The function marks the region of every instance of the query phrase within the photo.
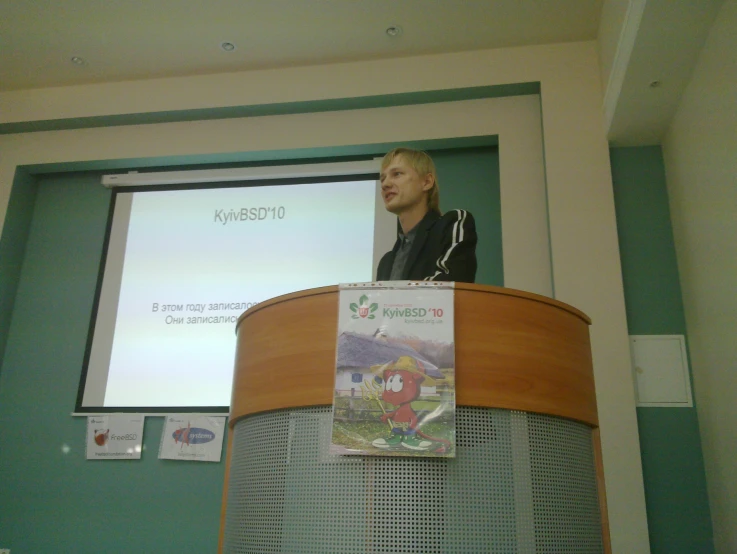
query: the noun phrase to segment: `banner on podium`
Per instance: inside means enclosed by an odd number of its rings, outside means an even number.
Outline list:
[[[454,334],[454,283],[418,282],[394,282],[345,284],[340,286],[332,437],[330,450],[331,454],[360,455],[454,457],[455,453],[455,357]]]

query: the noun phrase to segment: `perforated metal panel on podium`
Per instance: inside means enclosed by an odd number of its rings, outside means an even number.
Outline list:
[[[587,316],[567,305],[541,296],[502,288],[457,284],[455,300],[456,390],[456,458],[351,457],[330,455],[338,292],[334,286],[278,297],[249,310],[239,320],[220,547],[225,553],[357,553],[390,552],[435,553],[494,553],[609,552],[609,547]]]

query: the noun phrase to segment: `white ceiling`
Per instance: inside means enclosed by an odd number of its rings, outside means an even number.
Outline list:
[[[630,30],[632,56],[618,57],[621,79],[613,94],[607,95],[608,139],[615,145],[658,144],[671,120],[709,30],[724,0],[210,0],[1,0],[0,5],[0,91],[261,69],[565,42],[597,40],[603,7],[631,14],[638,5],[643,15]],[[390,25],[401,25],[403,34],[393,39],[384,32]],[[219,46],[224,40],[236,44],[236,51],[224,52]],[[75,55],[86,60],[81,67],[70,62]],[[609,38],[618,34],[617,28],[608,28]],[[655,79],[662,83],[656,89],[648,86]],[[624,25],[620,40],[628,33]]]
[[[626,64],[621,90],[617,96],[613,117],[608,129],[608,137],[611,144],[618,146],[628,146],[660,144],[677,109],[684,89],[688,84],[704,43],[725,0],[636,0],[645,4],[642,16],[636,31],[632,53]],[[657,81],[657,86],[650,85]]]
[[[602,0],[211,0],[3,0],[0,4],[0,91],[97,82],[212,73],[392,57],[596,39]],[[403,34],[394,40],[385,34],[386,27],[396,24],[403,26]],[[221,41],[232,41],[238,48],[229,54],[219,49]],[[73,56],[80,56],[88,63],[80,67],[70,63]]]

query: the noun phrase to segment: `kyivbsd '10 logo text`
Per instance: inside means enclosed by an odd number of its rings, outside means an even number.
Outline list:
[[[361,318],[372,319],[376,318],[374,313],[378,308],[378,303],[372,303],[369,306],[369,299],[366,295],[362,295],[359,299],[359,303],[350,303],[350,309],[353,313],[352,318],[355,319]]]

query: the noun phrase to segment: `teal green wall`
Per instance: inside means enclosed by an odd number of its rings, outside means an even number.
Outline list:
[[[20,276],[37,190],[36,179],[25,171],[19,170],[16,175],[9,200],[4,226],[4,231],[0,240],[0,363],[3,359],[15,298],[15,294]]]
[[[89,162],[95,171],[48,174],[49,167],[26,168],[15,182],[0,248],[3,256],[0,277],[4,313],[0,336],[7,337],[0,373],[0,422],[4,433],[0,448],[0,547],[24,554],[59,552],[89,553],[170,552],[215,552],[217,543],[225,463],[192,463],[157,459],[162,418],[146,418],[143,455],[140,461],[86,461],[84,450],[86,419],[72,417],[83,360],[108,214],[110,192],[99,184],[105,162]],[[498,149],[492,145],[447,150],[452,141],[417,144],[429,149],[437,161],[443,209],[459,207],[471,209],[479,222],[479,282],[502,285],[501,234]],[[366,158],[388,150],[393,144],[310,151],[325,160],[344,155]],[[211,163],[211,159],[178,158],[171,163]],[[275,158],[297,158],[301,153],[273,153]],[[455,143],[464,146],[469,143],[461,139]],[[45,173],[33,178],[29,173]]]
[[[629,335],[687,334],[670,217],[662,153],[659,146],[631,148],[614,148],[610,151]],[[637,412],[651,549],[653,554],[693,554],[714,552],[713,538],[696,406],[692,408],[638,408]]]
[[[156,458],[162,423],[161,418],[147,418],[142,461],[87,462],[84,458],[85,419],[71,417],[83,356],[107,215],[109,192],[99,185],[99,172],[35,176],[53,170],[122,168],[172,164],[253,161],[249,154],[234,154],[223,160],[185,158],[77,164],[19,169],[13,188],[0,246],[0,417],[4,434],[0,454],[0,546],[23,552],[214,552],[217,537],[224,465],[161,461]],[[682,334],[686,333],[669,213],[662,157],[659,147],[611,149],[611,156],[629,334]],[[714,552],[696,408],[638,408],[638,419],[652,553],[668,554]],[[452,142],[416,144],[432,150],[438,165],[443,209],[466,207],[476,215],[480,238],[478,283],[503,285],[497,150],[482,145],[461,150],[446,149]],[[262,159],[364,157],[389,149],[389,144],[298,152],[274,152]],[[460,140],[455,145],[478,145]]]
[[[486,147],[460,150],[433,150],[431,153],[437,169],[442,211],[458,208],[466,209],[474,215],[479,241],[477,252],[478,269],[476,279],[476,283],[500,286],[504,285],[501,225],[501,210],[498,149],[491,151]]]
[[[143,461],[86,462],[84,448],[86,418],[72,418],[104,237],[110,192],[99,185],[98,176],[71,174],[45,180],[38,186],[0,379],[0,420],[4,435],[0,453],[0,545],[16,552],[185,552],[200,544],[200,551],[215,551],[223,470],[221,463],[197,467],[156,460],[162,419],[146,419]]]

